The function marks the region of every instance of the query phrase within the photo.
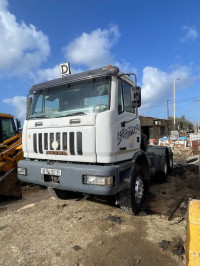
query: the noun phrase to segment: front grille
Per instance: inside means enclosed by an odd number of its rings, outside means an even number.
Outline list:
[[[71,155],[75,155],[74,142],[74,132],[71,132],[69,133],[70,137],[70,153]]]
[[[82,132],[57,132],[53,133],[34,133],[33,136],[33,149],[34,153],[45,154],[46,152],[47,151],[63,151],[67,152],[67,155],[83,155],[82,142]],[[57,145],[57,146],[56,150],[54,150],[55,148],[56,147],[52,145],[55,140]]]

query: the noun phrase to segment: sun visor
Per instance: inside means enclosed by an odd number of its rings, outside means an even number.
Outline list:
[[[52,80],[38,84],[32,86],[29,92],[31,94],[36,93],[36,92],[54,87],[58,87],[58,86],[82,80],[89,79],[102,76],[117,76],[119,72],[119,68],[115,66],[107,66],[109,67],[101,68],[97,69],[79,73],[71,75],[67,75],[57,79]]]

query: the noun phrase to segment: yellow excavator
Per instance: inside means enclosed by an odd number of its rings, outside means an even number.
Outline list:
[[[19,120],[14,118],[11,114],[0,113],[0,198],[5,197],[10,197],[20,199],[22,196],[20,183],[17,177],[17,162],[23,158],[22,143],[22,134],[20,130],[21,124]]]

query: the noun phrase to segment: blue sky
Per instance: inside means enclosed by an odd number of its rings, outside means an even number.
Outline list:
[[[169,113],[173,117],[173,80],[182,78],[176,81],[176,116],[185,115],[187,119],[200,124],[200,93],[199,89],[200,83],[200,21],[199,16],[200,4],[198,0],[189,1],[183,0],[172,1],[144,0],[126,1],[109,0],[96,1],[30,0],[0,0],[0,86],[1,90],[0,99],[1,106],[0,112],[12,113],[22,120],[25,115],[25,97],[33,84],[55,78],[60,76],[59,64],[65,62],[71,62],[72,73],[94,68],[102,67],[108,64],[117,65],[124,71],[137,73],[139,84],[142,88],[142,106],[139,114],[163,118],[167,118],[167,100],[169,100]]]

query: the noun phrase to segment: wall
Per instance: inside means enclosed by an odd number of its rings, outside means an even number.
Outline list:
[[[160,119],[153,117],[148,117],[140,116],[141,128],[143,133],[147,135],[148,139],[148,140],[155,139],[157,143],[158,142],[160,137],[169,136],[169,127],[171,123],[171,121],[166,119]]]

